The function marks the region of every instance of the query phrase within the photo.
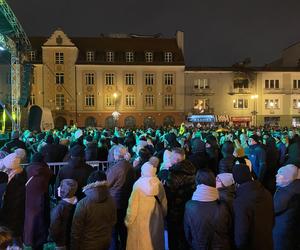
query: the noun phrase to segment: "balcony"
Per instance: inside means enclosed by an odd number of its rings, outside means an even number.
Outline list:
[[[236,88],[230,87],[228,93],[229,95],[242,94],[252,94],[253,92],[253,88]]]
[[[264,94],[289,94],[287,93],[291,91],[290,90],[283,88],[264,88],[263,91]]]
[[[210,96],[215,94],[215,93],[212,89],[208,88],[199,89],[197,88],[193,88],[193,90],[192,95],[195,96]]]

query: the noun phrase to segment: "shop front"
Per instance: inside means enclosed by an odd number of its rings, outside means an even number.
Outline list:
[[[280,125],[280,117],[274,116],[270,116],[268,117],[264,117],[264,125],[269,126],[273,126],[271,127],[278,126]]]
[[[234,125],[238,126],[249,127],[251,122],[251,117],[249,116],[238,116],[236,117],[231,117],[231,121]]]
[[[188,116],[187,121],[194,124],[197,124],[198,127],[202,126],[206,126],[213,125],[215,122],[215,116],[213,115],[190,115],[192,116]]]
[[[292,117],[292,126],[295,127],[299,128],[300,126],[300,117]]]

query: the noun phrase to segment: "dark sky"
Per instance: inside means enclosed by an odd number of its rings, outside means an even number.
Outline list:
[[[283,49],[296,42],[300,41],[300,0],[294,0],[167,0],[48,0],[7,0],[26,32],[30,36],[49,36],[57,27],[61,27],[69,36],[97,36],[102,33],[131,33],[150,34],[161,33],[167,36],[173,36],[177,30],[185,31],[185,58],[188,66],[230,66],[234,63],[248,57],[252,57],[252,65],[261,66],[278,58]]]

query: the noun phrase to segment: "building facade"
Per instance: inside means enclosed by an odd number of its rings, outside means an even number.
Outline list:
[[[152,36],[125,35],[119,34],[89,38],[70,38],[61,30],[57,30],[48,38],[31,38],[31,43],[35,49],[29,53],[29,59],[34,65],[34,77],[30,99],[31,103],[44,107],[49,108],[52,112],[56,126],[61,127],[66,124],[76,124],[80,126],[112,127],[116,125],[128,127],[147,126],[155,126],[180,124],[184,118],[184,69],[183,46],[183,33],[178,31],[175,38],[163,38],[158,35]]]

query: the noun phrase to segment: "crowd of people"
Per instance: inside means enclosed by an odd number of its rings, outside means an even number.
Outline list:
[[[244,128],[187,128],[182,125],[178,128],[136,129],[115,128],[114,130],[105,129],[66,127],[62,130],[56,130],[44,132],[20,131],[12,131],[10,140],[4,144],[0,151],[0,250],[18,246],[38,250],[50,243],[56,249],[100,250],[104,249],[119,250],[164,250],[215,249],[292,250],[300,249],[300,170],[300,135],[298,129]],[[108,161],[107,169],[97,170],[88,164],[88,161]],[[46,163],[68,162],[55,174]]]

